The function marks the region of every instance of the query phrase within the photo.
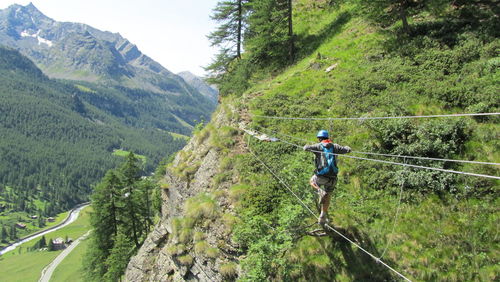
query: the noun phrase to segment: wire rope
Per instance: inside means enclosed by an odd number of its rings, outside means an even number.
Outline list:
[[[500,166],[500,163],[475,161],[463,160],[450,159],[438,158],[427,157],[415,156],[401,155],[391,154],[377,153],[369,152],[355,151],[351,151],[352,153],[370,155],[378,156],[391,157],[409,159],[429,160],[436,161],[448,162],[467,163],[485,165],[491,165]],[[277,134],[290,138],[294,139],[299,141],[310,142],[310,140],[300,138],[275,131],[270,131],[276,134]]]
[[[496,176],[481,174],[466,172],[452,170],[432,167],[428,167],[419,165],[407,164],[390,161],[374,159],[352,156],[341,154],[329,153],[337,156],[355,159],[371,161],[376,162],[389,164],[415,168],[431,170],[444,172],[457,174],[464,175],[480,177],[494,179],[500,179],[500,177]],[[303,146],[293,143],[284,140],[279,138],[274,138],[279,141],[299,148],[303,148]],[[311,150],[311,152],[322,153],[321,151],[317,151]],[[257,132],[259,131],[253,130]]]
[[[455,117],[478,116],[491,116],[500,115],[500,113],[465,113],[463,114],[454,114],[432,115],[428,115],[406,116],[396,116],[374,117],[320,117],[316,118],[312,117],[285,117],[275,116],[257,115],[253,115],[254,117],[270,119],[291,120],[328,120],[332,121],[333,120],[370,120],[393,119],[400,119],[423,118],[427,118],[450,117]]]

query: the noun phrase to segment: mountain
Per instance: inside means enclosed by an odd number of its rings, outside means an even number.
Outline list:
[[[216,103],[218,98],[218,90],[213,86],[208,85],[203,79],[195,75],[188,71],[183,71],[185,72],[178,73],[177,75],[183,78],[186,82],[197,90],[203,95],[212,101]]]
[[[0,46],[0,153],[0,204],[7,202],[8,211],[23,211],[33,214],[42,213],[46,216],[71,208],[77,203],[87,201],[93,184],[97,183],[107,170],[116,166],[122,159],[113,152],[120,149],[131,151],[146,157],[145,168],[149,174],[165,158],[180,149],[185,143],[184,139],[175,138],[168,132],[153,126],[154,122],[153,117],[136,118],[132,117],[120,117],[115,114],[120,111],[123,115],[129,115],[128,111],[138,111],[126,105],[130,102],[108,104],[117,93],[102,91],[104,101],[102,107],[115,107],[109,110],[103,110],[86,101],[85,95],[95,95],[100,89],[93,85],[84,86],[50,79],[30,60],[15,50]]]
[[[119,34],[99,30],[84,24],[65,22],[58,22],[46,16],[31,3],[27,6],[13,5],[0,11],[0,43],[18,50],[35,62],[40,69],[47,75],[52,78],[76,80],[99,83],[108,87],[122,87],[166,95],[167,97],[182,96],[189,100],[191,106],[200,106],[206,117],[214,108],[214,101],[207,99],[194,88],[189,85],[180,77],[172,73],[158,63],[142,53],[137,47]],[[182,120],[194,126],[193,120]],[[174,101],[173,105],[180,105]]]

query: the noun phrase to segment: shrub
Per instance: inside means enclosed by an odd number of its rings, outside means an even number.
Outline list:
[[[205,238],[205,234],[202,232],[196,231],[193,236],[194,241],[200,241],[204,239]]]
[[[220,251],[216,248],[209,248],[207,249],[206,249],[205,253],[207,257],[212,258],[217,258],[219,255]]]
[[[178,257],[179,262],[183,265],[190,266],[188,265],[192,265],[193,261],[193,257],[191,255],[187,254],[186,255]]]
[[[185,252],[186,250],[186,246],[183,244],[175,244],[170,246],[166,248],[166,250],[168,254],[173,256],[174,255],[179,255]]]
[[[185,206],[186,215],[197,220],[204,218],[212,218],[216,215],[217,211],[217,205],[212,195],[205,193],[201,193],[187,200]]]
[[[205,241],[200,241],[196,243],[194,247],[195,252],[196,252],[200,254],[204,254],[207,250],[209,247],[208,243]]]
[[[230,262],[225,264],[220,265],[219,271],[222,276],[227,279],[232,279],[236,277],[237,277],[238,272],[237,271],[237,264],[233,263],[234,262]]]
[[[229,191],[229,197],[231,201],[233,204],[240,200],[243,195],[250,187],[249,185],[243,184],[239,184],[231,187]]]

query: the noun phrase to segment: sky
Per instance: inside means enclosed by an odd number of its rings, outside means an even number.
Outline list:
[[[208,65],[217,49],[211,47],[206,37],[216,27],[216,23],[209,18],[218,0],[0,0],[0,9],[4,9],[13,4],[27,5],[31,2],[45,15],[57,21],[84,23],[101,30],[120,34],[138,47],[140,51],[161,64],[170,71],[177,73],[184,71],[189,71],[199,76],[206,75],[202,67]]]

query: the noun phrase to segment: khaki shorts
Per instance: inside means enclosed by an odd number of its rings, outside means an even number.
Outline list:
[[[333,178],[323,176],[313,175],[311,179],[311,181],[323,189],[328,193],[333,191],[336,185],[337,179],[337,177],[333,177]]]

